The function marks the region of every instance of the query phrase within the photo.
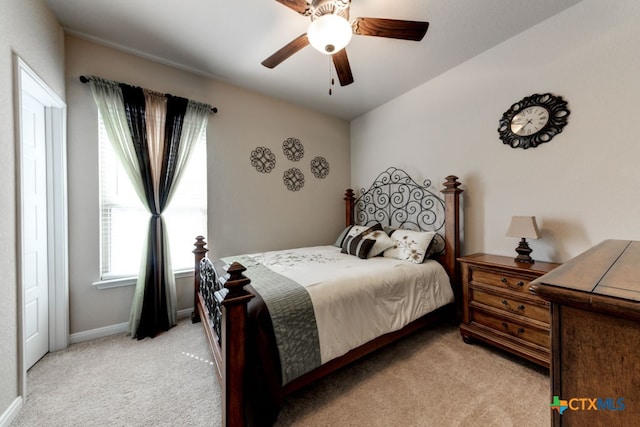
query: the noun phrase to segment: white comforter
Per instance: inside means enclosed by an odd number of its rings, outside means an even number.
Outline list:
[[[446,271],[437,261],[429,260],[421,264],[389,258],[379,257],[363,260],[353,256],[340,253],[340,248],[332,246],[320,246],[249,255],[254,259],[276,272],[297,282],[306,288],[310,295],[314,308],[319,336],[322,364],[381,335],[400,329],[412,321],[437,308],[453,301],[453,293]]]

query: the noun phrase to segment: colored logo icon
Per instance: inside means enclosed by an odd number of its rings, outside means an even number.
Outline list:
[[[560,415],[562,415],[564,411],[568,408],[568,404],[567,400],[560,400],[558,396],[553,396],[553,401],[550,406],[551,406],[552,410],[557,410]]]

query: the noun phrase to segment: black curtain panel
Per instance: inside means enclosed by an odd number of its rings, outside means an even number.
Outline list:
[[[177,160],[180,145],[183,124],[188,104],[188,99],[172,96],[167,97],[167,107],[165,131],[165,140],[162,166],[159,189],[159,207],[162,212],[166,208],[171,189],[175,183],[176,177]]]

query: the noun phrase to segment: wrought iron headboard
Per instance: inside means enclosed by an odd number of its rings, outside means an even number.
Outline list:
[[[359,197],[355,201],[355,222],[362,225],[366,225],[378,222],[385,226],[422,231],[438,231],[436,253],[439,253],[444,250],[444,240],[443,236],[445,221],[445,204],[443,199],[431,190],[431,181],[427,179],[421,184],[416,183],[404,170],[394,167],[390,167],[378,175],[369,189],[361,188]]]

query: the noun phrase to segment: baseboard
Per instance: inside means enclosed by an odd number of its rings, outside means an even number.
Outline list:
[[[190,318],[194,310],[193,308],[186,308],[188,309],[180,310],[177,313],[177,318],[178,320],[186,318]]]
[[[123,323],[117,324],[76,333],[70,335],[70,343],[72,344],[95,339],[117,334],[128,332],[128,321]],[[182,319],[186,317],[190,317],[193,310],[192,308],[177,311],[177,318]]]
[[[21,396],[18,396],[12,403],[5,411],[5,412],[0,415],[0,427],[9,427],[13,421],[17,416],[22,408],[23,400]]]
[[[72,344],[104,337],[117,334],[124,333],[128,332],[128,322],[118,324],[75,333],[70,335],[70,343]]]

